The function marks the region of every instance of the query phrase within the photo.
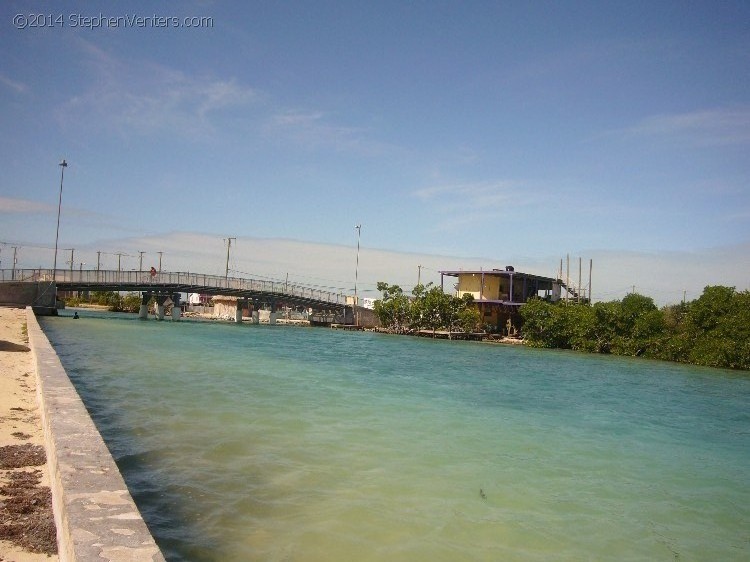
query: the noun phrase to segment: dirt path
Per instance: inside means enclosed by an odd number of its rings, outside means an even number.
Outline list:
[[[53,561],[58,559],[49,485],[49,475],[44,448],[44,439],[36,391],[36,376],[26,334],[25,309],[0,307],[0,562],[22,562]]]

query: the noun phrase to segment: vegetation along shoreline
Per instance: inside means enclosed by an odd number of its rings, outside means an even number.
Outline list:
[[[533,298],[519,308],[520,326],[508,325],[508,336],[517,331],[525,344],[531,347],[565,349],[594,353],[635,356],[711,367],[750,370],[750,291],[737,291],[733,287],[707,286],[700,297],[695,300],[658,308],[652,298],[633,292],[622,299],[591,304]],[[472,333],[481,330],[491,335],[494,330],[488,326],[480,326],[480,315],[469,294],[460,298],[443,293],[439,287],[417,285],[409,298],[399,286],[380,282],[377,286],[383,297],[375,302],[375,312],[383,327],[390,332],[406,334],[425,330]]]

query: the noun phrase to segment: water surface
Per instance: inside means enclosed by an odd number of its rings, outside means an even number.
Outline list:
[[[135,316],[83,312],[80,321],[65,317],[44,319],[42,324],[110,448],[146,520],[169,561],[349,561],[750,560],[750,378],[747,374],[647,361],[462,342],[451,342],[309,328],[194,322],[139,321]]]

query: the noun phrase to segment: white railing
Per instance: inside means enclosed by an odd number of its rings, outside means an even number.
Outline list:
[[[314,288],[277,281],[231,277],[183,272],[161,272],[153,275],[148,271],[88,270],[52,269],[20,269],[8,270],[0,270],[0,282],[47,282],[54,281],[59,284],[71,284],[93,288],[97,285],[122,287],[122,290],[144,290],[151,286],[155,288],[167,286],[180,292],[200,293],[204,289],[220,295],[220,290],[224,289],[231,293],[243,292],[252,293],[265,293],[341,305],[346,303],[346,296]]]

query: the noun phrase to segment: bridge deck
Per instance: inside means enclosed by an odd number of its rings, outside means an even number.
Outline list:
[[[56,270],[53,275],[52,269],[17,269],[15,270],[0,270],[0,282],[44,282],[55,281],[58,290],[83,291],[129,291],[163,293],[197,293],[201,294],[231,296],[267,302],[273,300],[292,304],[310,306],[314,308],[343,308],[346,304],[346,295],[334,293],[311,287],[275,281],[182,272],[163,272],[152,275],[147,271],[87,270]]]

